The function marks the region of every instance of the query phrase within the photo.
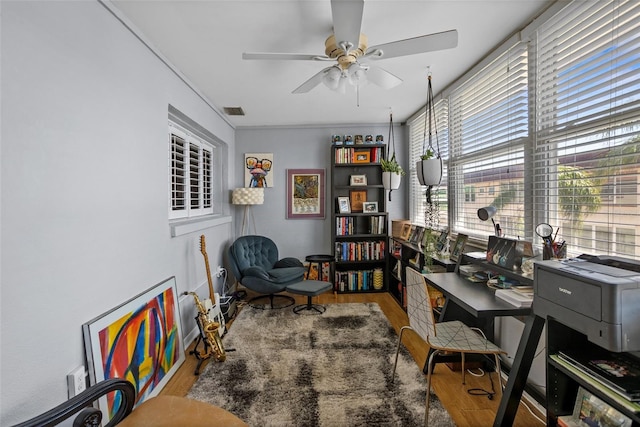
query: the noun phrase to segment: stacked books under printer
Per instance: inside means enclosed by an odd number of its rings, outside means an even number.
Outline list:
[[[559,351],[558,355],[561,359],[574,366],[593,378],[610,389],[624,397],[629,401],[636,402],[640,402],[640,360],[626,353],[612,353],[594,347],[585,352],[585,348],[580,351],[566,350]]]

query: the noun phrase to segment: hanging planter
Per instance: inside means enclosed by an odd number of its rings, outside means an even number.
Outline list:
[[[381,167],[383,172],[382,177],[382,181],[384,189],[389,191],[389,201],[391,201],[391,191],[399,188],[401,182],[401,178],[405,173],[404,169],[399,164],[396,159],[395,150],[395,141],[393,127],[392,113],[390,113],[389,144],[389,148],[393,147],[393,151],[390,156],[388,155],[384,158],[380,160]]]
[[[427,102],[425,108],[425,123],[423,139],[423,153],[420,160],[416,163],[416,172],[418,180],[421,185],[428,186],[427,195],[429,200],[431,187],[440,185],[442,178],[442,172],[443,168],[442,161],[439,150],[439,144],[437,136],[437,126],[432,126],[435,119],[431,75],[428,75],[428,82]],[[432,142],[432,129],[435,129],[436,139],[436,146],[437,150],[434,150]],[[429,133],[428,141],[426,136],[427,128]]]
[[[442,162],[440,158],[433,159],[421,160],[416,163],[416,171],[419,183],[425,186],[435,186],[440,185],[442,177]]]
[[[395,190],[400,187],[401,179],[402,175],[398,172],[393,172],[387,171],[382,173],[382,179],[383,187],[387,190]]]

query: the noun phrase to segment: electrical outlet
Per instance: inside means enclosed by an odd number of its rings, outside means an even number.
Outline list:
[[[225,271],[223,267],[222,266],[218,266],[216,272],[216,277],[220,278],[223,274],[224,270]]]
[[[84,366],[80,366],[73,371],[67,375],[68,391],[69,399],[77,395],[82,392],[86,389],[86,378],[85,380],[86,372]]]

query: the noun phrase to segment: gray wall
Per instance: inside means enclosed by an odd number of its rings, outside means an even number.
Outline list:
[[[244,153],[274,153],[273,188],[265,189],[265,204],[252,207],[256,220],[256,227],[259,234],[264,234],[276,241],[282,256],[293,256],[303,259],[306,255],[332,253],[331,242],[331,210],[335,205],[331,199],[331,157],[330,143],[332,135],[382,134],[388,143],[389,124],[381,124],[323,127],[277,128],[239,128],[236,132],[236,152],[234,162],[239,166],[234,177],[235,186],[243,186],[244,172],[241,168],[244,163]],[[325,168],[326,178],[325,220],[314,220],[286,219],[286,169],[301,169]],[[392,193],[392,202],[387,204],[390,219],[405,218],[407,209],[406,188],[406,180],[403,179],[401,187]],[[396,157],[403,166],[406,162],[406,142],[405,127],[395,126]],[[237,209],[236,214],[237,224],[242,222],[241,209]]]
[[[206,289],[206,276],[197,238],[205,233],[212,265],[222,262],[222,249],[233,236],[232,222],[171,238],[168,219],[167,148],[168,104],[173,105],[229,145],[229,158],[234,155],[234,130],[97,1],[57,1],[27,2],[1,1],[2,110],[1,149],[1,280],[0,425],[11,425],[45,411],[67,399],[66,375],[85,361],[81,325],[169,277],[176,276],[178,291]],[[193,298],[180,298],[185,338],[193,329]],[[223,181],[228,182],[234,171],[232,165]]]

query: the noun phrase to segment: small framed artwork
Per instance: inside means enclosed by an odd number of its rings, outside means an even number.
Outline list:
[[[349,197],[338,197],[338,212],[341,213],[350,213],[351,211],[350,201]]]
[[[364,150],[360,151],[355,151],[354,156],[354,163],[369,163],[370,161],[370,151],[368,150]]]
[[[325,219],[325,169],[287,169],[287,219]]]
[[[373,213],[378,212],[378,202],[364,202],[363,205],[363,212],[366,213]]]
[[[351,175],[350,178],[350,185],[353,186],[366,186],[367,184],[367,176],[365,175]]]
[[[363,203],[367,201],[367,190],[351,190],[350,193],[351,208],[351,212],[363,212]]]
[[[408,241],[410,237],[412,229],[411,224],[407,223],[406,222],[403,226],[400,237],[403,240]]]
[[[468,236],[464,234],[459,233],[456,240],[452,250],[451,252],[450,259],[457,262],[462,254],[468,238]]]
[[[442,230],[436,242],[435,248],[437,252],[443,252],[446,248],[448,238],[449,230],[448,228],[444,228],[446,229]]]
[[[595,426],[612,426],[629,427],[633,424],[631,419],[610,406],[583,388],[579,387],[572,418],[576,425]]]
[[[177,292],[175,277],[171,277],[81,326],[88,363],[90,386],[109,378],[124,378],[133,383],[137,392],[136,404],[158,394],[185,360]],[[118,407],[115,401],[117,394],[111,393],[99,399],[99,406],[105,422],[114,416]]]

